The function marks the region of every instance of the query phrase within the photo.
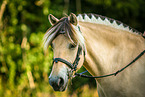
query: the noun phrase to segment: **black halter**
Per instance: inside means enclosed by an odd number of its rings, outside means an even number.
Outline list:
[[[76,71],[78,63],[80,59],[79,55],[81,54],[82,48],[83,47],[79,46],[78,49],[76,57],[73,63],[74,64],[72,64],[66,60],[61,58],[55,58],[53,59],[53,63],[56,62],[57,64],[58,61],[64,63],[65,64],[73,70],[71,71]]]
[[[124,67],[116,72],[114,73],[109,74],[100,76],[92,76],[84,75],[82,74],[86,72],[86,71],[82,73],[75,73],[74,77],[77,76],[87,78],[102,78],[112,76],[116,76],[116,75],[124,70],[135,62],[142,56],[144,55],[145,51],[145,50],[143,51],[132,61]],[[78,63],[80,59],[80,57],[79,56],[82,50],[81,46],[80,48],[79,46],[76,58],[74,62],[73,63],[72,65],[70,62],[69,62],[61,58],[55,58],[53,59],[53,63],[56,62],[57,63],[59,61],[65,64],[73,70],[71,71],[76,71]]]

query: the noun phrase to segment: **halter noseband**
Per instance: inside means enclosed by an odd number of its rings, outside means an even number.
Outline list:
[[[83,47],[79,46],[78,49],[76,57],[73,63],[73,64],[64,59],[60,58],[55,58],[53,59],[53,63],[55,62],[58,63],[56,62],[61,62],[65,64],[73,70],[71,71],[76,71],[78,63],[80,59],[79,55],[81,54],[82,48]]]

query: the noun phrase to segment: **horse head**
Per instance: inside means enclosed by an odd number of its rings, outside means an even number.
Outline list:
[[[82,65],[84,61],[84,40],[79,28],[76,16],[73,13],[69,15],[71,16],[61,18],[60,20],[50,14],[48,17],[50,22],[52,26],[46,33],[44,37],[44,48],[47,48],[50,43],[53,49],[54,56],[53,65],[51,73],[49,77],[49,82],[55,91],[64,91],[66,88],[68,83],[68,79],[73,76],[74,72],[75,71],[79,69]]]

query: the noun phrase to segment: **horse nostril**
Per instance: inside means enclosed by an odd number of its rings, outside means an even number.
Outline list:
[[[64,79],[61,77],[56,77],[52,78],[49,78],[49,82],[51,86],[52,86],[55,91],[61,91],[59,90],[63,91],[60,89],[65,89],[64,86],[65,82],[64,84]]]
[[[58,81],[58,86],[60,86],[60,87],[64,85],[64,81],[63,78],[60,77]]]

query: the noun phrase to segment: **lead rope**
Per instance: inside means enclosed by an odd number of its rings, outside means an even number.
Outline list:
[[[86,72],[87,71],[80,73],[75,73],[74,77],[79,76],[79,77],[90,78],[102,78],[112,76],[114,75],[115,76],[119,73],[121,72],[131,65],[136,61],[142,56],[144,55],[145,51],[145,50],[143,51],[132,61],[124,67],[116,72],[114,73],[109,74],[100,76],[92,76],[84,75],[82,74]]]

